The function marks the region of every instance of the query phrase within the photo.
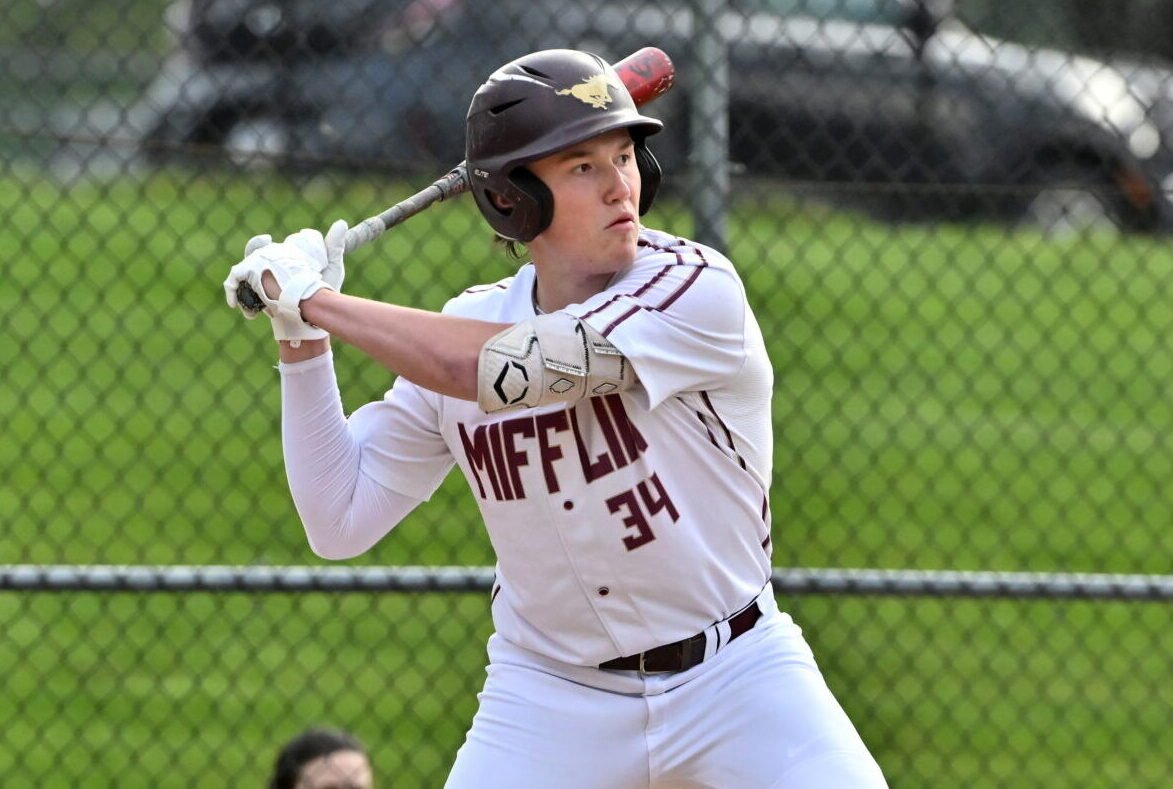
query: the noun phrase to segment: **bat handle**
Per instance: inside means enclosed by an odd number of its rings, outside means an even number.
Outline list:
[[[422,190],[396,204],[380,214],[368,218],[348,230],[345,239],[345,252],[349,253],[374,240],[388,229],[397,225],[434,204],[466,192],[470,185],[465,162],[461,162],[445,175]]]
[[[258,312],[263,309],[264,304],[260,298],[247,282],[242,281],[238,285],[236,291],[237,300],[239,304],[251,311]]]
[[[431,205],[463,193],[469,189],[466,164],[462,162],[447,174],[434,182],[427,188],[398,203],[382,213],[367,219],[346,231],[344,251],[349,253],[367,244],[384,233],[388,229],[419,213]],[[260,311],[265,305],[247,282],[242,281],[238,284],[236,292],[238,303],[253,311]]]

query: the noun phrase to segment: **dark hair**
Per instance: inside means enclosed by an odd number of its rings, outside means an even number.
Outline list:
[[[494,234],[493,242],[504,249],[507,255],[511,258],[518,261],[523,260],[526,256],[525,246],[521,242],[506,238],[498,234]]]
[[[315,759],[340,751],[354,751],[365,754],[365,749],[357,738],[343,731],[320,728],[311,728],[296,736],[284,745],[278,755],[271,780],[269,785],[270,789],[295,789],[302,767]]]

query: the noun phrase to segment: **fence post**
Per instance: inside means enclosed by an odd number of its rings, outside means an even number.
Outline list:
[[[692,53],[683,66],[693,99],[690,103],[689,120],[691,141],[688,166],[689,193],[692,204],[695,240],[721,250],[726,251],[727,205],[730,191],[728,158],[729,124],[729,77],[728,44],[722,22],[723,10],[727,4],[724,0],[693,0]]]

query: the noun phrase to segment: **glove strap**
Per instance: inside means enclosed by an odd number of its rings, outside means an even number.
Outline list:
[[[303,270],[293,274],[283,287],[280,295],[276,302],[277,309],[282,314],[302,320],[300,309],[301,301],[310,297],[322,288],[334,290],[331,286],[323,280],[318,272]]]

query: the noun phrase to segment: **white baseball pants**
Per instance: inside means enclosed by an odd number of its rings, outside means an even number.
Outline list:
[[[478,710],[446,784],[446,789],[880,789],[887,786],[879,768],[826,684],[798,627],[773,604],[756,626],[700,665],[680,674],[640,676],[635,672],[617,672],[570,666],[552,661],[493,636],[489,643],[490,663]]]

